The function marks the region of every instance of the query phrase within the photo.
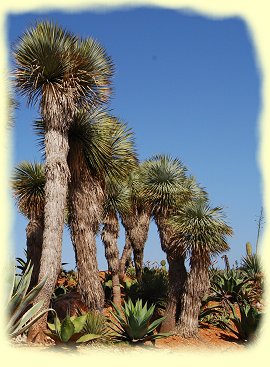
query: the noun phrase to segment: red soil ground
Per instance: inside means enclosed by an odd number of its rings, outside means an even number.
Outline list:
[[[164,339],[156,340],[156,348],[161,349],[175,349],[173,350],[182,349],[197,349],[195,350],[214,348],[214,349],[218,348],[219,352],[222,348],[223,351],[232,349],[235,350],[239,350],[245,348],[244,344],[234,337],[233,334],[222,330],[216,327],[210,326],[205,324],[201,326],[199,330],[199,334],[197,339],[188,339],[182,338],[178,336],[172,336]]]

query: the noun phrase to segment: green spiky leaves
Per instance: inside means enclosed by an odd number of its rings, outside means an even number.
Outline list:
[[[137,164],[136,154],[134,146],[134,136],[132,131],[128,128],[126,124],[102,110],[97,109],[90,111],[84,109],[76,112],[72,123],[70,127],[69,134],[70,156],[73,154],[74,158],[80,152],[86,161],[92,175],[100,175],[110,181],[110,184],[119,184],[119,181],[123,180]],[[45,124],[41,119],[34,122],[34,128],[39,138],[40,148],[44,151]]]
[[[232,313],[229,319],[232,323],[233,327],[223,321],[220,321],[221,326],[230,331],[240,339],[247,342],[253,339],[257,335],[261,320],[262,314],[254,307],[253,307],[245,301],[244,302],[235,304],[229,303],[230,308]],[[239,312],[236,311],[236,307],[238,308]]]
[[[35,216],[39,216],[43,212],[44,208],[44,195],[45,177],[44,168],[42,164],[38,163],[32,163],[25,161],[19,164],[14,170],[11,180],[12,187],[13,193],[17,203],[19,209],[26,217]]]
[[[76,343],[86,343],[91,341],[105,338],[107,334],[106,321],[104,316],[98,313],[94,312],[90,312],[77,316],[71,316],[67,315],[61,322],[56,315],[53,323],[47,323],[50,330],[45,333],[52,338],[57,344]]]
[[[116,310],[110,314],[115,318],[116,322],[112,321],[113,326],[110,327],[115,331],[117,339],[127,341],[131,343],[150,341],[160,338],[164,338],[172,334],[166,333],[154,334],[154,331],[157,327],[166,317],[162,317],[150,323],[150,320],[153,314],[155,306],[151,305],[148,309],[146,302],[142,307],[142,300],[138,300],[135,304],[129,299],[120,310],[113,304],[114,310]]]
[[[14,55],[16,63],[16,69],[14,73],[15,81],[17,87],[20,92],[27,97],[29,103],[36,103],[42,96],[42,104],[45,109],[51,108],[53,104],[58,107],[67,109],[76,106],[96,105],[107,100],[110,93],[110,87],[113,70],[113,65],[111,59],[106,53],[105,49],[97,42],[90,38],[86,39],[82,39],[51,22],[40,22],[36,26],[29,29],[23,34],[14,50]]]
[[[24,332],[40,318],[51,309],[40,310],[42,309],[43,301],[39,301],[39,302],[33,305],[32,304],[44,285],[45,279],[28,292],[28,289],[30,284],[33,267],[29,264],[26,269],[24,273],[21,277],[17,277],[14,273],[13,284],[11,289],[9,298],[8,303],[9,319],[7,327],[8,333],[11,337],[15,337],[22,334]]]
[[[177,197],[186,191],[184,185],[186,168],[183,165],[180,160],[171,158],[170,156],[157,155],[142,164],[141,172],[144,196],[153,202],[155,202],[158,207],[168,207],[174,204]]]
[[[222,208],[218,207],[212,208],[203,200],[193,200],[178,209],[177,215],[170,219],[169,222],[174,232],[173,243],[177,250],[178,245],[182,248],[184,247],[188,250],[204,253],[206,252],[215,253],[220,253],[229,249],[226,236],[232,236],[232,228],[224,221],[223,216]]]

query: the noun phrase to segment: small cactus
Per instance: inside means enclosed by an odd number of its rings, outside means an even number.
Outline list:
[[[161,264],[162,267],[166,266],[166,261],[165,260],[161,260],[160,264]]]
[[[165,260],[161,260],[160,264],[161,266],[162,271],[165,272],[166,272],[166,261]]]
[[[246,245],[246,255],[248,256],[252,256],[252,246],[250,242],[247,242]]]

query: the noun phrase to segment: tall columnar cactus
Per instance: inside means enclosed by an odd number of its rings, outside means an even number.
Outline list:
[[[247,242],[246,245],[246,255],[248,256],[252,256],[252,246],[250,242]]]

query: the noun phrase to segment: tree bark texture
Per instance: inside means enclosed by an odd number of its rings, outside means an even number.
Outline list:
[[[111,213],[106,216],[103,221],[104,224],[101,236],[105,249],[105,256],[107,260],[108,264],[108,270],[111,272],[112,280],[113,302],[118,306],[122,305],[121,304],[121,293],[119,277],[119,252],[117,244],[117,240],[119,236],[120,227],[116,213]]]
[[[26,229],[26,235],[27,241],[26,239],[27,255],[27,262],[30,261],[33,268],[30,285],[29,286],[29,290],[33,288],[38,282],[39,273],[40,269],[40,263],[42,251],[43,236],[44,228],[44,219],[42,214],[42,216],[30,219]]]
[[[44,227],[42,251],[40,265],[39,282],[46,276],[46,281],[44,286],[36,298],[35,303],[39,301],[43,300],[42,310],[49,307],[51,296],[53,292],[61,266],[62,244],[62,238],[64,222],[64,210],[66,205],[67,189],[67,185],[70,175],[67,163],[68,145],[68,137],[66,131],[62,131],[51,129],[46,129],[45,134],[45,144],[46,156],[45,175],[46,179],[45,188]],[[30,329],[28,335],[28,341],[39,342],[44,342],[44,335],[42,331],[46,329],[47,314],[46,314],[36,322]]]
[[[139,211],[137,211],[136,215],[128,218],[122,218],[122,221],[126,230],[128,236],[133,250],[135,267],[136,271],[136,277],[138,281],[142,280],[143,256],[144,248],[148,235],[151,216],[151,210],[147,208],[144,208]]]
[[[124,278],[126,266],[126,264],[131,262],[132,250],[132,248],[129,237],[126,232],[125,239],[125,245],[123,249],[122,255],[119,261],[119,276],[120,280],[123,280]]]
[[[183,286],[185,282],[187,275],[185,264],[185,256],[178,255],[177,257],[174,253],[172,256],[169,252],[167,252],[168,270],[168,278],[169,282],[168,291],[167,303],[165,313],[166,319],[162,322],[160,332],[170,332],[175,331],[176,323],[179,317],[181,303],[180,303],[183,291]]]
[[[209,288],[209,280],[208,267],[210,263],[210,259],[209,254],[205,253],[204,254],[193,251],[191,256],[190,265],[190,271],[184,285],[184,290],[183,295],[181,301],[181,311],[179,320],[178,320],[176,328],[177,334],[187,338],[192,337],[196,337],[198,333],[198,320],[200,312],[201,304],[202,299],[208,290]]]
[[[165,312],[166,318],[162,323],[161,328],[161,332],[175,331],[176,323],[178,320],[181,310],[181,303],[180,303],[183,291],[183,287],[186,280],[187,274],[185,266],[185,253],[180,251],[176,254],[171,247],[171,242],[172,232],[171,228],[167,223],[168,216],[166,211],[157,213],[155,216],[155,220],[158,230],[160,238],[161,246],[162,250],[167,254],[168,268],[168,276],[169,284],[168,295],[168,299]]]
[[[96,243],[96,236],[102,216],[102,211],[104,200],[104,193],[101,181],[97,176],[91,175],[82,148],[76,144],[70,143],[70,151],[68,157],[68,162],[71,173],[71,178],[69,186],[69,207],[70,215],[69,222],[71,233],[72,242],[74,247],[78,274],[78,291],[82,296],[83,302],[92,310],[96,310],[101,311],[104,304],[104,294],[100,280],[97,260]]]

